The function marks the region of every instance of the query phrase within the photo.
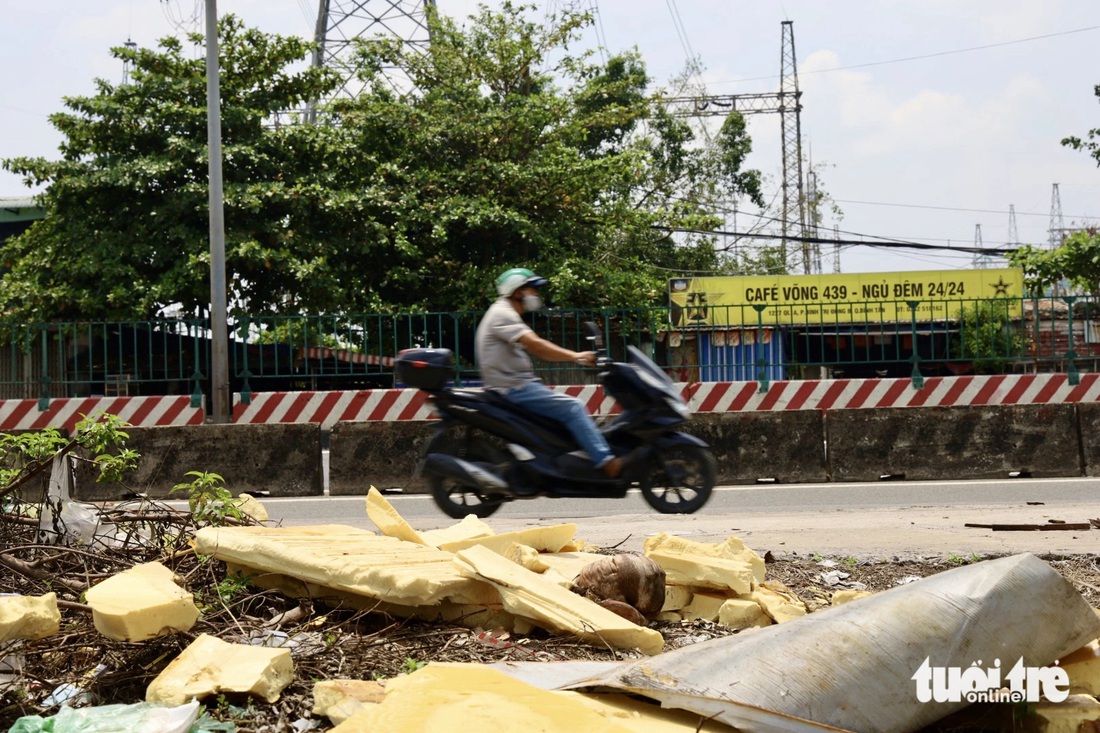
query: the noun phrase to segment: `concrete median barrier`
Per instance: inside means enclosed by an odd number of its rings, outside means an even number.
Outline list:
[[[413,475],[423,448],[438,423],[428,421],[389,421],[385,422],[338,422],[333,426],[330,436],[329,463],[329,495],[365,495],[371,485],[379,489],[398,488],[411,493],[426,493],[429,489],[426,481]]]
[[[954,480],[1008,477],[1014,474],[1035,477],[1069,477],[1083,475],[1075,408],[1072,404],[1023,405],[841,410],[825,412],[828,461],[831,481],[875,481],[887,476],[912,480]]]
[[[1084,473],[1087,476],[1100,476],[1100,403],[1082,403],[1077,406]]]
[[[299,424],[240,424],[163,427],[132,427],[125,430],[131,436],[126,445],[141,455],[138,469],[127,482],[127,487],[97,484],[89,480],[77,480],[76,497],[86,501],[119,499],[124,491],[142,492],[157,498],[166,498],[173,486],[190,480],[185,473],[192,471],[216,473],[224,479],[226,488],[233,494],[265,492],[270,496],[307,496],[323,494],[320,425],[315,423]],[[173,498],[187,498],[176,494]]]
[[[775,412],[749,412],[694,415],[686,430],[707,442],[716,456],[719,484],[743,484],[769,480],[784,483],[823,482],[827,480],[824,444],[823,414],[819,409]]]

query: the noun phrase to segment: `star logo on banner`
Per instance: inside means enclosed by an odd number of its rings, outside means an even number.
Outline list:
[[[1003,281],[1003,277],[999,277],[997,282],[989,285],[995,289],[994,297],[1007,297],[1010,284]]]

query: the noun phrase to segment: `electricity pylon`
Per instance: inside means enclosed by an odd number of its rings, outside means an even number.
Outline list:
[[[430,45],[428,14],[436,9],[436,0],[319,0],[314,41],[317,45],[312,61],[313,65],[333,68],[340,73],[341,84],[330,98],[344,97],[355,98],[363,91],[364,85],[355,74],[354,53],[355,39],[394,38],[411,47],[423,51]],[[387,78],[395,88],[406,88],[408,83],[393,70],[388,70]],[[311,120],[315,119],[316,105],[310,111]]]
[[[806,235],[807,218],[803,184],[803,173],[800,120],[801,107],[792,21],[782,21],[782,27],[780,88],[778,92],[768,93],[674,97],[665,100],[666,108],[673,114],[679,116],[724,116],[734,111],[743,114],[776,113],[780,114],[783,170],[782,187],[782,227],[781,254],[785,263],[788,249],[788,238],[794,235],[804,240]],[[803,241],[801,247],[803,272],[809,274],[812,269],[812,249]]]

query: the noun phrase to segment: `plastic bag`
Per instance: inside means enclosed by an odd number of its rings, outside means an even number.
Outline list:
[[[121,704],[82,708],[62,707],[56,715],[46,718],[35,715],[18,718],[8,733],[201,733],[194,728],[199,715],[199,702],[193,701],[184,705],[173,707],[167,707],[145,703],[127,705]]]

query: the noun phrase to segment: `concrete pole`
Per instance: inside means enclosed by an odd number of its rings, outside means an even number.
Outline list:
[[[209,198],[209,224],[211,265],[210,274],[211,302],[211,410],[209,421],[220,424],[231,422],[228,364],[227,307],[227,287],[226,280],[220,109],[219,61],[216,0],[206,0],[206,50]]]

